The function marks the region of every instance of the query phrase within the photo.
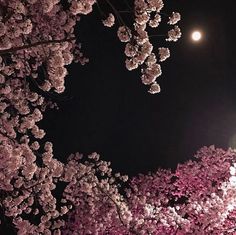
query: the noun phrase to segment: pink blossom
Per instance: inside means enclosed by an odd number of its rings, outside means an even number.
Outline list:
[[[175,25],[174,29],[169,30],[168,33],[168,39],[167,37],[166,41],[172,41],[176,42],[181,36],[181,32],[179,27]]]
[[[169,18],[168,24],[173,25],[177,23],[179,20],[180,22],[181,16],[178,12],[172,12],[172,14]]]
[[[117,32],[118,38],[119,38],[121,42],[126,42],[130,41],[131,36],[131,32],[129,28],[125,26],[121,26],[121,28],[120,26]]]
[[[159,93],[161,89],[160,88],[159,83],[158,85],[155,81],[153,84],[151,84],[149,91],[149,93],[154,94]]]
[[[104,25],[104,26],[108,27],[112,27],[113,26],[115,22],[115,18],[113,14],[109,13],[109,15],[106,19],[102,21]]]
[[[170,52],[168,48],[160,47],[162,48],[158,48],[159,52],[160,62],[162,62],[166,60],[166,59],[170,57]]]

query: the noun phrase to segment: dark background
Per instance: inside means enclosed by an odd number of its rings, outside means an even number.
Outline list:
[[[218,147],[236,147],[236,141],[234,137],[236,133],[236,93],[235,62],[235,41],[234,37],[235,23],[235,9],[233,0],[222,1],[218,0],[167,0],[163,12],[170,13],[175,10],[182,14],[182,20],[179,25],[182,29],[183,37],[176,43],[166,43],[159,37],[153,37],[152,41],[156,49],[160,46],[171,47],[171,58],[162,64],[162,75],[158,80],[163,90],[160,94],[152,95],[146,92],[148,88],[141,83],[139,71],[128,72],[124,65],[124,44],[120,43],[116,35],[117,26],[112,29],[103,27],[98,15],[95,11],[92,16],[83,17],[77,28],[79,40],[82,44],[83,53],[90,58],[90,63],[84,66],[77,64],[69,66],[69,75],[66,79],[66,92],[62,97],[73,97],[68,100],[59,102],[60,111],[50,111],[46,114],[41,126],[45,128],[47,133],[46,138],[54,143],[54,152],[57,158],[65,160],[69,153],[78,151],[85,154],[95,151],[101,154],[103,159],[111,161],[114,170],[134,175],[140,172],[154,171],[159,167],[172,167],[193,157],[194,153],[202,146],[214,144]],[[190,38],[190,34],[195,28],[204,32],[203,40],[198,43],[193,43]],[[167,32],[168,27],[164,25],[157,33]]]

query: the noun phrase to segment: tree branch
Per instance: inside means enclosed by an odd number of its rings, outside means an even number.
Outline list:
[[[23,50],[34,47],[41,45],[45,45],[53,43],[60,43],[64,42],[69,41],[69,42],[74,40],[77,38],[73,37],[68,39],[52,40],[38,42],[31,44],[18,47],[10,48],[11,49],[0,50],[0,55],[9,53],[13,53],[20,50]]]

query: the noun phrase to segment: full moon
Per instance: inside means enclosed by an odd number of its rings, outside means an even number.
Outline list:
[[[192,34],[192,40],[195,41],[199,41],[201,39],[202,35],[199,31],[194,31]]]

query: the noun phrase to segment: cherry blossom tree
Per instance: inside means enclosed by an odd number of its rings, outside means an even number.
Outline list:
[[[197,152],[195,159],[179,165],[175,171],[159,169],[156,173],[134,177],[127,182],[129,176],[124,176],[119,173],[113,173],[109,162],[103,161],[96,152],[84,158],[80,153],[71,154],[64,163],[58,160],[53,153],[53,143],[44,141],[45,131],[39,128],[38,124],[47,108],[53,108],[57,104],[45,98],[44,94],[62,93],[65,89],[64,80],[68,72],[66,67],[73,62],[84,64],[89,61],[83,55],[74,30],[81,17],[86,17],[96,8],[102,13],[104,4],[110,8],[100,22],[107,27],[114,27],[118,22],[117,35],[125,45],[124,50],[126,58],[125,64],[128,70],[140,68],[142,83],[150,86],[149,93],[159,93],[160,88],[156,80],[161,74],[161,68],[158,62],[162,62],[170,56],[169,48],[159,46],[157,56],[152,46],[148,29],[158,27],[161,20],[161,11],[164,5],[162,0],[133,0],[128,11],[134,21],[129,25],[121,16],[121,10],[116,7],[116,3],[109,0],[100,1],[90,0],[0,0],[0,208],[0,214],[12,224],[15,234],[26,235],[94,234],[102,235],[107,234],[229,234],[235,234],[236,176],[236,152],[230,149],[226,151],[213,147],[204,147]],[[167,20],[168,25],[174,25],[167,33],[167,42],[176,41],[182,35],[176,23],[181,19],[178,13],[174,12]],[[41,92],[36,92],[31,89],[30,83],[34,84]]]
[[[114,3],[109,1],[81,0],[0,0],[0,197],[1,215],[9,218],[17,234],[61,234],[61,228],[65,226],[66,215],[70,210],[83,207],[85,212],[87,203],[92,204],[99,201],[100,205],[99,209],[93,208],[99,217],[99,210],[103,207],[111,221],[122,221],[122,226],[117,231],[124,228],[132,216],[124,197],[119,190],[128,176],[113,175],[108,163],[99,159],[99,155],[94,153],[86,159],[77,153],[69,157],[66,163],[57,160],[53,153],[53,143],[44,141],[45,131],[41,129],[38,124],[47,108],[55,108],[57,103],[50,101],[47,97],[55,93],[61,93],[65,90],[64,81],[68,73],[67,66],[74,62],[84,65],[89,60],[83,56],[80,44],[74,31],[81,18],[97,9],[102,13],[104,4],[108,5],[109,9],[101,20],[102,24],[107,27],[117,27],[117,35],[121,42],[125,43],[126,66],[128,70],[140,68],[142,82],[146,85],[150,85],[149,92],[153,94],[160,92],[160,88],[156,81],[161,74],[161,68],[158,62],[161,62],[168,58],[170,53],[168,48],[159,47],[155,56],[148,31],[148,27],[157,27],[161,21],[161,11],[164,5],[162,0],[132,0],[129,10],[133,20],[129,26],[124,20]],[[167,23],[175,27],[167,31],[166,41],[176,41],[182,35],[176,23],[180,20],[180,15],[174,11],[167,19]],[[101,224],[97,223],[91,231],[95,231]],[[38,92],[31,88],[31,84],[37,87]],[[57,193],[58,188],[62,188],[62,193]],[[81,228],[86,232],[88,228]]]
[[[179,164],[175,171],[159,169],[156,173],[151,173],[147,175],[140,175],[131,179],[129,185],[125,190],[125,194],[114,192],[109,186],[105,187],[99,186],[80,203],[70,215],[66,226],[66,230],[65,234],[77,234],[79,230],[83,234],[150,234],[154,235],[169,234],[236,234],[236,216],[236,152],[231,149],[225,151],[211,146],[200,149],[195,156],[195,160],[190,160],[183,164]]]

